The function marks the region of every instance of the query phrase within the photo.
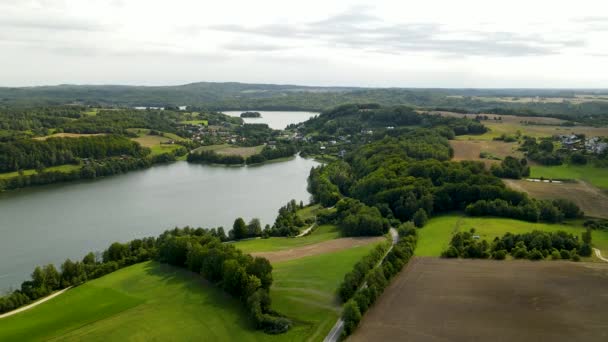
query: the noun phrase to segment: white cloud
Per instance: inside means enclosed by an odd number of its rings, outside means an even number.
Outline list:
[[[394,1],[320,1],[293,2],[274,0],[213,2],[189,0],[160,1],[130,0],[79,1],[75,0],[15,1],[0,1],[0,83],[7,86],[70,83],[174,84],[199,81],[229,81],[329,85],[428,87],[608,87],[608,74],[601,72],[608,62],[608,16],[603,16],[608,7],[603,1],[581,0],[575,6],[565,1],[528,1],[516,0],[508,2],[468,1],[451,2],[432,0],[422,2]]]

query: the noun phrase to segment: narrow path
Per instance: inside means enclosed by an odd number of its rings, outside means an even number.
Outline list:
[[[306,229],[296,236],[296,238],[305,236],[306,235],[315,227],[316,223],[313,223],[310,227]]]
[[[601,260],[605,262],[608,262],[608,259],[604,257],[601,255],[601,251],[599,249],[595,248],[592,249],[594,250],[596,257],[597,257]]]
[[[340,339],[344,326],[344,322],[341,316],[325,338],[323,342],[336,342]],[[399,238],[398,231],[394,228],[390,228],[389,232],[390,232],[392,239],[392,245],[384,256],[379,262],[377,266],[381,265],[385,258],[392,249],[394,245],[398,242]],[[366,287],[368,283],[364,283],[361,287],[362,288]]]
[[[72,287],[69,287],[54,293],[35,302],[28,305],[0,315],[0,319],[16,314],[34,307],[60,295]]]

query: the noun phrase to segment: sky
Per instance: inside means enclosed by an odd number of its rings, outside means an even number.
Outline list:
[[[202,81],[292,84],[324,86],[481,88],[608,88],[608,1],[517,0],[505,1],[439,1],[435,0],[413,1],[363,1],[321,0],[293,1],[119,0],[0,0],[0,86],[22,86],[71,84],[175,85]]]

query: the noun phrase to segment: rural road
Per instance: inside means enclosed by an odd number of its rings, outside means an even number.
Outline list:
[[[599,249],[595,248],[593,248],[594,251],[596,256],[603,261],[608,262],[608,259],[604,257],[601,255],[601,251]]]
[[[344,322],[341,316],[325,338],[323,342],[337,342],[341,336],[344,326]],[[399,238],[398,231],[394,228],[390,228],[389,232],[392,238],[392,245],[382,259],[381,259],[376,267],[378,267],[383,261],[386,256],[392,249],[394,245],[398,242]],[[366,287],[367,285],[365,282],[362,286],[362,288]]]
[[[69,287],[64,289],[50,295],[42,299],[28,305],[0,315],[0,319],[16,314],[29,309],[45,302],[57,296],[58,296],[66,291],[72,287]]]

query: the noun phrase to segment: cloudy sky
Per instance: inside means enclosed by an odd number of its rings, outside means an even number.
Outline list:
[[[321,0],[292,1],[124,0],[0,0],[0,86],[50,85],[63,83],[165,85],[204,81],[228,81],[314,85],[334,85],[396,87],[553,87],[608,88],[608,2],[580,0],[444,1],[431,0],[361,1]]]

